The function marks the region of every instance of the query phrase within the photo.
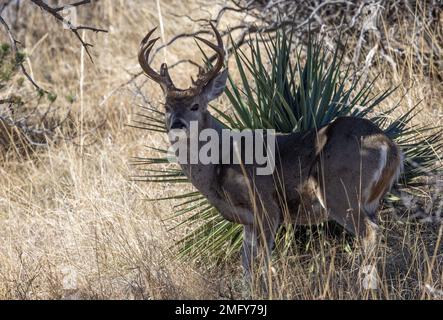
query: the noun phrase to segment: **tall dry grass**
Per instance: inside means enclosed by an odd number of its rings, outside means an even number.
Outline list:
[[[27,2],[23,2],[16,31],[29,57],[26,65],[39,84],[59,94],[58,103],[69,105],[62,99],[69,94],[77,97],[72,105],[76,129],[83,128],[84,134],[79,138],[55,141],[30,157],[10,155],[0,165],[0,299],[59,299],[86,298],[91,299],[242,298],[241,272],[238,261],[212,262],[178,260],[173,245],[187,230],[170,229],[177,221],[164,219],[172,213],[174,202],[152,202],[145,200],[175,193],[171,186],[132,182],[130,177],[138,172],[129,164],[132,156],[150,155],[146,145],[162,147],[166,145],[165,137],[127,127],[145,96],[156,103],[161,97],[157,86],[141,77],[134,83],[142,87],[143,97],[133,83],[124,85],[139,68],[136,57],[140,40],[147,30],[159,24],[157,1],[128,1],[102,0],[91,11],[86,8],[79,10],[79,18],[88,23],[107,28],[109,35],[87,33],[88,40],[94,44],[94,65],[82,54],[80,44],[71,33]],[[440,298],[443,280],[441,230],[438,225],[428,225],[405,221],[397,221],[388,215],[382,215],[382,233],[386,243],[381,245],[379,256],[381,264],[379,290],[365,290],[362,285],[358,255],[349,244],[351,240],[326,234],[317,235],[313,240],[301,240],[285,254],[283,248],[276,256],[272,298],[303,298],[307,299],[330,298]],[[442,85],[412,59],[408,52],[416,49],[408,46],[411,35],[404,31],[406,55],[396,68],[381,59],[374,64],[374,72],[382,72],[377,85],[381,90],[394,83],[401,86],[386,104],[393,104],[405,94],[402,106],[404,112],[421,100],[423,109],[416,120],[442,125]],[[198,25],[171,14],[196,14],[197,1],[160,0],[165,40],[182,31],[195,31]],[[200,55],[198,48],[189,40],[184,40],[170,47],[153,62],[157,66],[164,60],[171,62]],[[194,68],[182,64],[172,72],[177,85],[185,87]],[[207,1],[207,10],[216,11],[212,1]],[[224,23],[234,22],[238,17],[231,15]],[[407,27],[399,25],[400,32]],[[104,125],[97,127],[105,119]]]

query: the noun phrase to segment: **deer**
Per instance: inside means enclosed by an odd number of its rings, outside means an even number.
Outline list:
[[[368,119],[347,116],[337,118],[327,125],[308,131],[276,135],[275,169],[273,175],[254,175],[257,164],[180,163],[181,169],[194,186],[226,220],[243,225],[242,266],[247,277],[251,276],[255,260],[262,254],[268,262],[274,245],[277,229],[284,223],[294,223],[300,225],[311,225],[333,220],[362,242],[364,250],[370,251],[377,241],[377,212],[383,198],[397,180],[402,170],[403,157],[400,148],[378,127]],[[220,97],[224,92],[228,76],[228,68],[223,68],[226,53],[221,35],[211,22],[217,45],[199,36],[194,37],[215,51],[216,61],[212,68],[200,68],[197,77],[188,89],[179,89],[174,84],[165,63],[161,64],[159,73],[152,68],[149,61],[150,52],[159,38],[150,39],[156,28],[152,29],[141,42],[138,57],[139,63],[146,75],[161,86],[164,97],[166,131],[182,130],[187,140],[191,139],[190,123],[197,123],[196,135],[208,128],[220,134],[226,127],[208,111],[208,103]]]

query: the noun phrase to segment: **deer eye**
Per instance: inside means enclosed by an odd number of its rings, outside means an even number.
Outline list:
[[[165,111],[166,113],[170,113],[171,111],[171,107],[170,106],[166,104],[165,107]]]
[[[199,104],[195,103],[197,104],[192,105],[191,110],[192,111],[197,111],[199,108]]]

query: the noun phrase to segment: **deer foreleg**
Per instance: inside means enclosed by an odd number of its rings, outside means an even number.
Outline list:
[[[243,229],[244,231],[243,237],[242,258],[242,263],[246,279],[250,282],[252,281],[253,264],[258,252],[258,238],[256,230],[253,225],[245,225]]]

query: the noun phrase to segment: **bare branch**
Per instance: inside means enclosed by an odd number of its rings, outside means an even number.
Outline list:
[[[54,17],[54,18],[63,23],[72,31],[81,43],[90,58],[91,62],[93,62],[92,56],[89,50],[90,47],[93,47],[93,45],[84,41],[78,32],[81,30],[87,30],[92,31],[97,33],[100,32],[107,33],[107,30],[90,26],[81,25],[77,26],[72,24],[72,22],[67,20],[62,16],[58,13],[68,7],[70,5],[61,6],[63,7],[54,8],[45,3],[43,0],[31,0],[33,3]],[[84,0],[71,4],[71,6],[78,6],[92,2],[89,0]]]
[[[192,60],[190,59],[184,59],[180,60],[174,63],[169,66],[169,69],[171,69],[181,64],[186,63],[192,64],[193,66],[200,67],[200,65]]]

